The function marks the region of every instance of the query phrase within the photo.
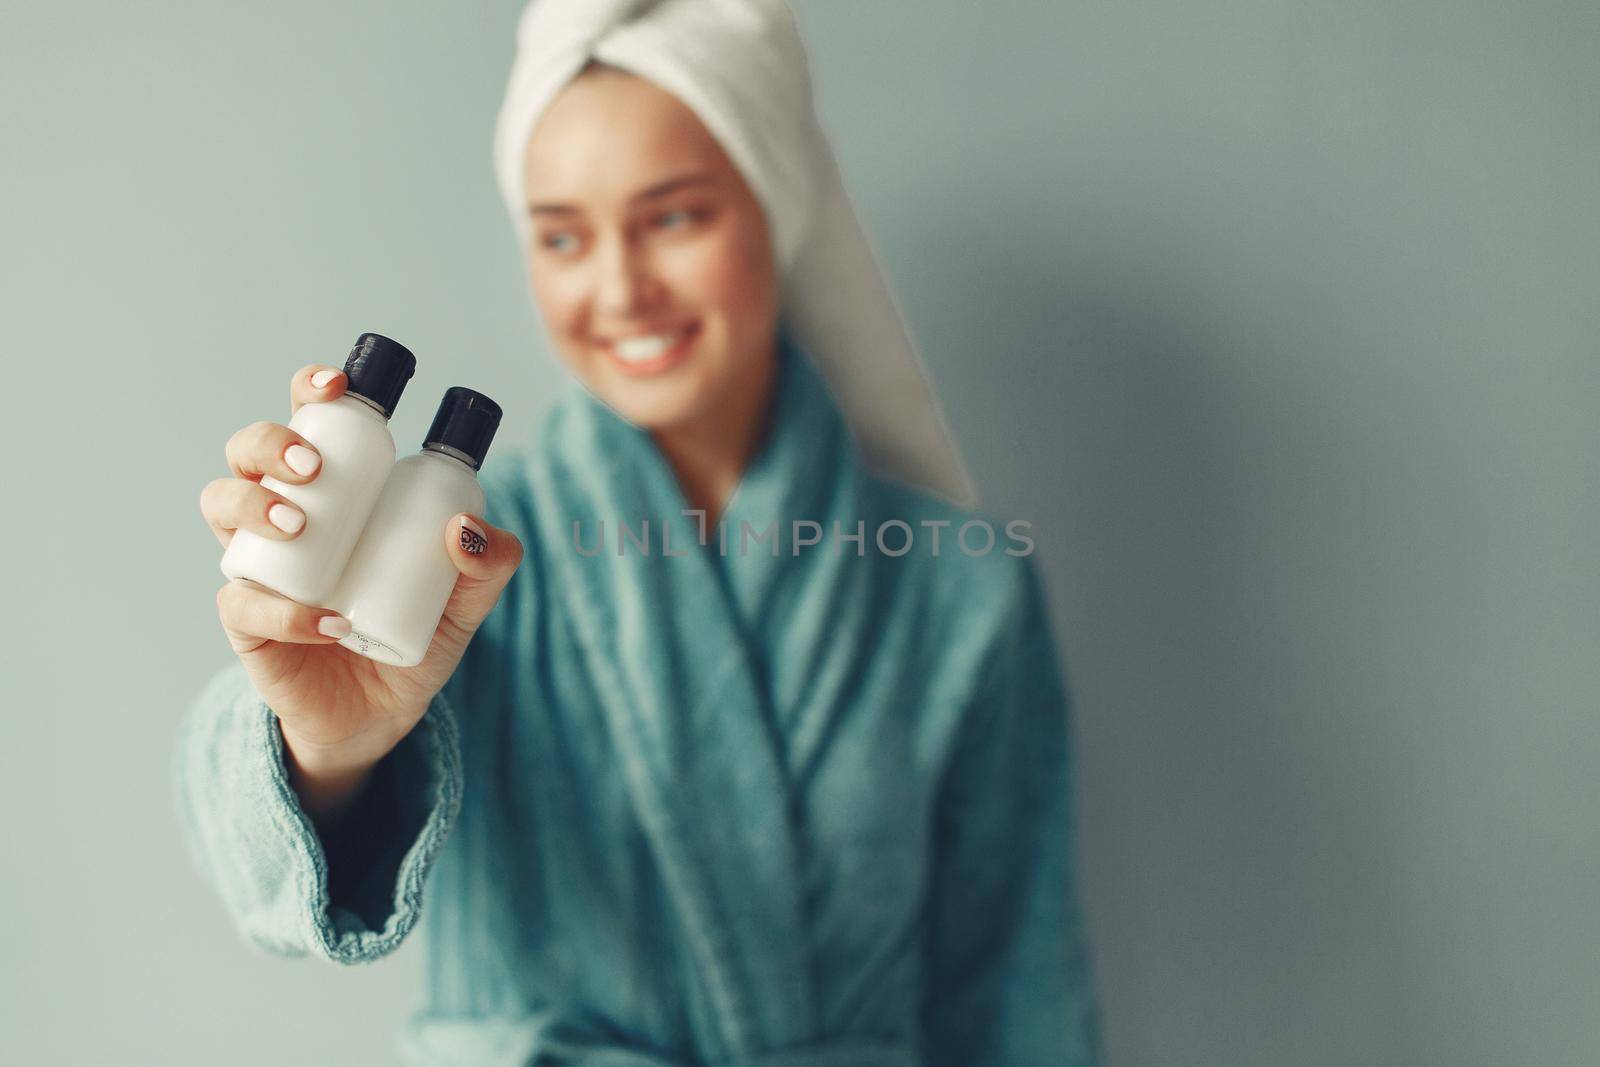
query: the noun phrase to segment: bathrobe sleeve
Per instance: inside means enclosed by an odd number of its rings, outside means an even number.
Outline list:
[[[417,922],[425,876],[459,808],[461,774],[455,715],[446,690],[437,695],[416,727],[379,765],[341,833],[322,839],[287,781],[277,717],[256,693],[241,664],[235,663],[215,676],[192,705],[180,728],[175,756],[175,783],[180,823],[195,862],[244,936],[266,951],[285,956],[317,955],[341,963],[369,962],[394,950]]]
[[[1089,956],[1075,879],[1075,842],[1069,750],[1068,702],[1037,577],[1030,566],[1020,567],[1011,610],[949,764],[939,798],[927,916],[929,953],[924,1011],[924,1049],[929,1067],[980,1064],[995,1067],[1095,1064],[1099,1057],[1096,1010]]]

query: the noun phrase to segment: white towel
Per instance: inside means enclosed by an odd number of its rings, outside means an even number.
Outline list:
[[[529,136],[550,101],[591,59],[628,71],[671,93],[694,112],[725,150],[765,209],[780,274],[782,320],[791,337],[810,355],[832,390],[864,460],[877,473],[967,506],[976,495],[943,420],[920,359],[842,182],[835,158],[815,115],[808,59],[793,15],[784,0],[532,0],[519,21],[516,56],[495,131],[494,161],[501,192],[522,245],[532,236],[523,183],[523,157]]]

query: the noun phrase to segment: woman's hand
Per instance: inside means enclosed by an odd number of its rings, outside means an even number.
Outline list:
[[[314,818],[334,818],[358,793],[372,767],[409,733],[456,667],[468,643],[520,563],[524,551],[517,537],[474,516],[455,516],[441,532],[459,577],[424,660],[411,669],[384,665],[344,649],[337,641],[349,632],[349,623],[333,611],[301,605],[248,580],[232,579],[218,591],[217,604],[222,627],[262,698],[278,717],[288,756],[289,773],[303,804]],[[291,502],[259,484],[264,474],[296,486],[313,481],[321,469],[316,447],[286,426],[262,422],[242,429],[227,442],[226,458],[233,476],[210,482],[201,493],[200,510],[224,548],[237,530],[246,529],[272,540],[294,540],[306,518]],[[346,375],[334,368],[312,364],[291,378],[292,412],[303,404],[336,400],[346,391]],[[462,519],[471,524],[463,537]]]

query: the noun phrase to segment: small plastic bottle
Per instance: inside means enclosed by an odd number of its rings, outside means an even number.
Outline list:
[[[260,484],[293,502],[305,514],[305,524],[297,538],[279,542],[242,529],[236,532],[223,556],[220,567],[226,577],[252,580],[304,605],[325,606],[344,569],[394,464],[396,448],[387,423],[417,365],[412,353],[397,342],[372,332],[359,337],[344,367],[348,382],[347,393],[332,401],[302,405],[287,425],[313,444],[322,458],[315,478],[306,485],[290,485],[265,475]]]
[[[397,462],[341,580],[327,605],[348,618],[353,632],[340,642],[357,653],[385,664],[412,667],[424,659],[459,574],[446,549],[446,523],[460,512],[482,515],[485,496],[476,476],[502,417],[501,409],[490,398],[467,388],[453,387],[446,392],[420,452]]]

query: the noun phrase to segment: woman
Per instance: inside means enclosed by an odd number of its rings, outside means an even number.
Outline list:
[[[497,133],[496,164],[552,345],[577,380],[524,450],[502,449],[485,471],[487,516],[456,516],[443,534],[461,577],[425,662],[410,670],[382,667],[337,646],[345,621],[238,582],[219,592],[219,617],[242,663],[215,678],[190,713],[179,747],[180,806],[200,864],[247,935],[271,950],[359,963],[392,951],[422,916],[428,957],[426,1002],[401,1039],[408,1060],[429,1064],[756,1065],[784,1067],[1093,1063],[1096,1043],[1090,972],[1072,872],[1066,703],[1039,584],[1025,557],[956,547],[965,482],[814,121],[804,55],[789,11],[777,0],[668,0],[662,4],[553,0],[529,7]],[[268,514],[289,504],[256,483],[264,473],[298,484],[316,478],[316,449],[283,426],[258,424],[228,442],[231,476],[207,487],[201,509],[224,544],[241,527],[286,540]],[[313,365],[294,376],[293,403],[327,402],[344,389],[337,370]]]

